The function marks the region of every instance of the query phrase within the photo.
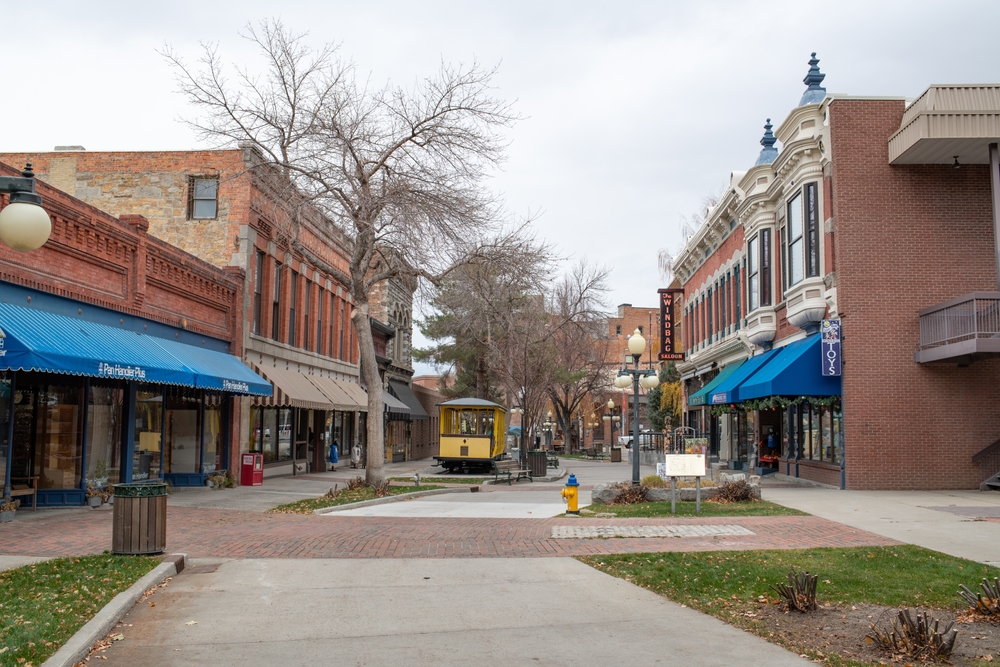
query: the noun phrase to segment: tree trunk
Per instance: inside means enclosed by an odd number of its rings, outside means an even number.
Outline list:
[[[487,399],[487,388],[486,365],[484,355],[481,351],[477,356],[476,387],[476,397],[480,399]]]
[[[370,320],[367,298],[363,301],[354,295],[356,304],[351,315],[357,334],[360,358],[360,370],[368,392],[368,405],[366,459],[366,483],[371,486],[380,485],[385,482],[384,459],[385,444],[384,429],[384,407],[382,381],[378,371]]]

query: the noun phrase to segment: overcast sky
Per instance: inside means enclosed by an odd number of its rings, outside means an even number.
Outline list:
[[[252,53],[237,33],[246,22],[279,16],[294,31],[309,31],[313,43],[333,42],[378,84],[390,79],[404,84],[436,70],[441,61],[499,63],[498,90],[526,118],[510,132],[509,160],[494,182],[515,214],[541,213],[537,229],[573,261],[584,258],[613,268],[610,304],[654,305],[660,281],[655,263],[658,248],[681,249],[681,218],[697,211],[703,196],[718,189],[732,170],[746,170],[756,158],[765,117],[779,125],[800,99],[810,51],[817,51],[830,93],[915,97],[931,83],[1000,83],[997,31],[1000,20],[1000,1],[833,2],[550,2],[546,0],[482,2],[304,2],[214,1],[147,3],[87,2],[4,2],[1,43],[6,76],[0,101],[0,151],[51,150],[55,145],[80,144],[91,150],[161,150],[199,147],[191,132],[175,120],[189,111],[175,89],[172,73],[156,50],[166,43],[194,60],[199,41],[218,42],[226,59],[252,63]]]

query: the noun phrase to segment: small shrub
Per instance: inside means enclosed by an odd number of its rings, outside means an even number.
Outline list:
[[[770,586],[778,595],[786,601],[789,611],[809,612],[817,609],[816,594],[818,575],[811,575],[805,571],[797,573],[792,568],[788,574],[788,584],[779,584]]]
[[[234,488],[236,485],[236,479],[232,472],[228,471],[227,470],[224,476],[223,483],[224,488]]]
[[[388,481],[384,480],[383,481],[372,486],[374,493],[377,498],[381,498],[390,495],[390,485]]]
[[[982,593],[974,593],[964,585],[960,585],[961,590],[960,594],[969,604],[972,611],[980,615],[1000,617],[1000,579],[994,578],[992,585],[985,577],[981,585]]]
[[[366,487],[367,486],[363,478],[358,475],[349,481],[347,488],[349,490],[358,490]]]
[[[738,480],[727,482],[721,485],[714,500],[721,503],[743,503],[756,501],[756,490],[745,480]]]
[[[917,611],[914,618],[908,609],[899,611],[890,628],[880,621],[870,625],[871,632],[866,638],[882,650],[897,655],[901,654],[919,660],[929,659],[946,661],[952,653],[957,636],[957,631],[953,629],[953,623],[949,623],[942,631],[940,627],[940,621],[932,617],[926,612]]]
[[[666,485],[665,481],[657,475],[653,474],[642,477],[641,481],[641,485],[650,488],[664,488]]]
[[[8,500],[4,502],[0,502],[0,512],[11,512],[15,511],[19,508],[20,504],[20,499],[14,498],[15,499]]]

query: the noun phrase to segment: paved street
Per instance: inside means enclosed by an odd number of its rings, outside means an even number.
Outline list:
[[[759,664],[781,667],[812,663],[772,644],[568,558],[531,560],[271,560],[197,561],[148,602],[139,604],[125,620],[124,641],[115,642],[100,665],[186,666],[195,664],[292,666],[322,664],[378,666],[499,664],[510,665],[586,665],[722,667]]]

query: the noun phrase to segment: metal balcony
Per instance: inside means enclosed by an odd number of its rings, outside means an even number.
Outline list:
[[[920,333],[920,350],[913,356],[917,363],[956,363],[960,365],[967,365],[981,359],[1000,356],[1000,292],[973,292],[919,311]]]

